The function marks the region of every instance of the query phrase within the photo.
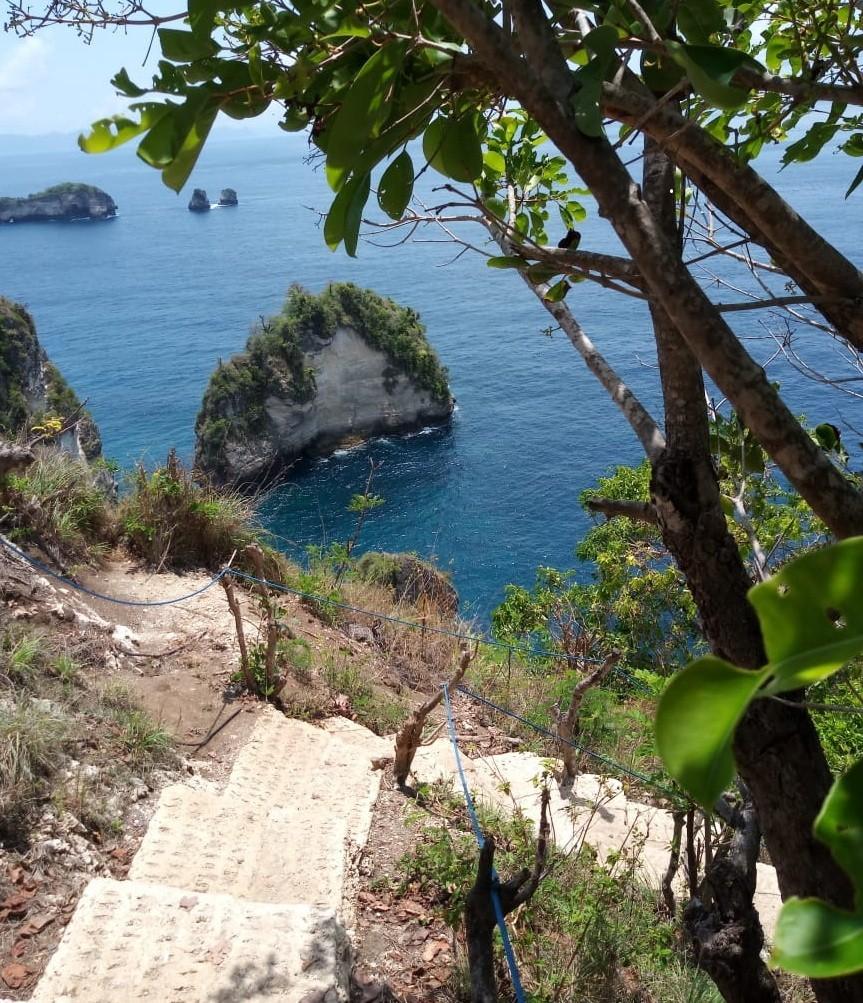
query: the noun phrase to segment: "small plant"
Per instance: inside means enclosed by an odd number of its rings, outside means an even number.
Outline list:
[[[142,765],[154,765],[168,761],[173,757],[171,737],[145,712],[136,708],[116,711],[116,719],[119,729],[119,740],[121,748],[128,754],[133,762]]]
[[[89,561],[99,556],[114,536],[114,517],[105,491],[97,484],[92,470],[88,464],[56,449],[45,448],[37,451],[37,459],[22,473],[10,474],[0,482],[0,503],[6,516],[6,525],[14,531],[17,539],[35,541],[62,565],[68,560]]]
[[[46,791],[48,778],[57,770],[63,759],[68,732],[65,720],[38,709],[25,698],[10,705],[0,705],[0,836],[14,840],[20,839],[26,830],[26,825]]]

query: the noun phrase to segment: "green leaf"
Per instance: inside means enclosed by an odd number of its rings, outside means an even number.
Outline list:
[[[829,847],[834,858],[851,878],[855,889],[856,906],[859,912],[863,906],[863,758],[849,768],[846,773],[835,781],[814,824],[814,835]]]
[[[748,91],[732,86],[730,82],[738,70],[745,66],[763,73],[763,67],[745,53],[731,48],[708,45],[690,45],[668,40],[667,47],[671,55],[686,71],[693,86],[707,101],[719,108],[733,110],[744,104],[748,96]]]
[[[817,899],[805,899],[791,898],[783,906],[778,917],[771,963],[790,971],[816,978],[831,978],[863,970],[863,915],[856,915],[840,910]]]
[[[158,32],[162,52],[165,58],[176,63],[187,63],[213,56],[219,51],[219,46],[208,37],[189,31],[167,28],[159,28]]]
[[[456,118],[441,116],[432,121],[425,131],[423,139],[423,151],[427,160],[436,171],[458,182],[472,182],[481,175],[483,167],[483,154],[481,141],[473,113]]]
[[[726,25],[722,6],[714,0],[682,0],[677,9],[677,17],[678,25],[688,41],[701,44],[707,43],[711,34],[723,31]]]
[[[837,450],[841,442],[836,426],[829,423],[821,423],[814,428],[814,434],[819,444],[825,451],[830,452]]]
[[[389,165],[380,180],[378,190],[378,201],[381,208],[390,218],[397,220],[401,219],[411,198],[414,182],[414,172],[412,160],[409,154],[405,150]]]
[[[185,184],[196,163],[219,110],[217,103],[213,102],[199,112],[181,148],[171,164],[162,171],[162,179],[165,184],[176,192],[180,191]]]
[[[579,87],[573,100],[576,124],[583,134],[596,139],[603,134],[602,119],[600,108],[601,87],[604,75],[604,69],[600,57],[595,57],[588,65],[579,69],[574,75]]]
[[[139,87],[131,81],[125,68],[122,68],[111,80],[111,84],[126,97],[136,98],[145,95],[148,91]]]
[[[197,117],[204,104],[205,96],[201,91],[192,93],[182,105],[166,104],[165,112],[148,132],[139,145],[137,151],[138,156],[151,166],[163,169],[169,166],[179,154],[185,143],[190,132],[195,129]]]
[[[528,279],[534,284],[546,283],[557,276],[561,274],[561,270],[555,266],[542,263],[538,263],[530,266],[527,271]]]
[[[798,558],[777,572],[771,579],[752,588],[748,597],[758,614],[773,679],[767,691],[777,693],[805,686],[824,678],[835,672],[863,649],[863,604],[860,599],[863,576],[863,537],[854,537]]]
[[[620,40],[617,29],[606,23],[593,29],[584,36],[584,43],[590,52],[599,57],[602,64],[607,67],[614,55],[615,47]]]
[[[506,168],[505,159],[500,153],[492,150],[487,150],[484,154],[483,159],[486,166],[493,172],[499,175],[504,175]]]
[[[849,197],[863,181],[863,167],[861,167],[845,194],[845,200]]]
[[[336,195],[325,220],[324,229],[325,242],[334,251],[343,240],[349,255],[355,258],[362,213],[370,193],[370,174],[366,173],[360,176],[352,175]]]
[[[308,125],[310,121],[310,116],[304,109],[296,107],[287,107],[283,116],[279,123],[280,127],[287,132],[299,132],[304,130]]]
[[[571,287],[568,281],[563,278],[544,293],[543,299],[548,302],[560,302],[565,298]]]
[[[674,88],[684,76],[684,69],[675,61],[648,51],[644,51],[641,56],[641,75],[646,86],[657,96],[663,95]]]
[[[527,263],[523,258],[516,256],[498,256],[494,257],[489,257],[486,262],[487,267],[498,269],[521,269],[525,268]]]
[[[732,780],[735,772],[732,745],[735,728],[767,675],[767,669],[755,672],[737,668],[714,656],[706,656],[691,663],[671,679],[659,703],[656,720],[657,747],[669,772],[706,810],[710,810],[715,801]]]
[[[193,34],[202,39],[209,37],[215,25],[215,16],[224,8],[220,0],[188,0],[188,8],[189,21]]]
[[[327,150],[327,165],[334,168],[349,168],[353,166],[369,140],[378,137],[392,110],[391,99],[393,86],[404,59],[406,42],[385,44],[368,59],[354,79],[328,131]]]
[[[171,106],[156,102],[135,105],[131,107],[139,113],[138,121],[119,115],[97,121],[91,127],[91,132],[87,135],[80,135],[78,139],[79,148],[86,153],[95,154],[109,151],[133,139],[152,128],[162,116],[166,114]]]

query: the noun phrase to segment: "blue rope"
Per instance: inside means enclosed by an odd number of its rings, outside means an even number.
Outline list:
[[[339,600],[307,592],[246,573],[234,568],[225,569],[235,577],[260,584],[305,599],[359,614],[370,616],[380,620],[418,630],[505,650],[518,655],[539,658],[543,657],[595,665],[601,664],[601,659],[589,659],[553,650],[514,645],[488,638],[456,632],[443,627],[431,626],[364,609]],[[653,692],[642,681],[633,676],[621,667],[615,666],[612,671],[622,676],[646,693]]]
[[[464,771],[461,758],[456,734],[448,686],[445,682],[443,686],[443,693],[450,739],[467,807],[475,837],[480,851],[483,848],[485,841]],[[497,888],[499,878],[496,870],[492,867],[492,883],[491,896],[497,924],[499,928],[503,948],[509,969],[514,992],[518,1003],[525,1003],[525,997],[513,948],[509,936]]]
[[[82,593],[113,604],[137,607],[157,607],[177,604],[200,595],[216,584],[226,575],[263,585],[294,596],[409,628],[502,649],[525,657],[560,659],[594,665],[601,664],[599,659],[587,659],[551,650],[512,645],[493,639],[466,634],[440,627],[422,624],[363,608],[328,597],[307,592],[241,571],[235,568],[224,567],[204,586],[190,593],[173,599],[148,601],[118,598],[94,591],[67,576],[55,572],[49,566],[28,554],[0,535],[0,544],[13,553],[45,574]],[[645,692],[650,692],[649,687],[622,668],[615,666],[614,671]]]
[[[486,705],[504,715],[516,720],[537,732],[561,744],[567,745],[588,756],[600,762],[617,772],[623,773],[651,787],[676,801],[681,801],[680,793],[654,781],[645,775],[632,770],[615,761],[574,742],[564,739],[560,736],[520,715],[482,696],[463,684],[459,684],[456,689],[475,701]]]
[[[219,582],[222,577],[226,574],[228,569],[224,568],[209,582],[202,587],[190,593],[173,599],[148,601],[123,599],[109,596],[92,590],[68,577],[54,571],[44,563],[32,557],[0,535],[0,544],[7,549],[43,573],[75,590],[95,598],[117,605],[140,607],[154,607],[172,605],[186,601],[203,593]]]

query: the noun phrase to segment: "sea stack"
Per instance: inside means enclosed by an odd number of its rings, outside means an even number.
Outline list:
[[[215,483],[251,489],[277,477],[300,457],[325,454],[344,444],[355,444],[378,434],[399,434],[448,421],[454,406],[445,370],[428,341],[417,313],[373,292],[350,284],[331,284],[318,297],[297,286],[292,288],[281,313],[260,325],[249,338],[245,352],[221,363],[210,379],[196,424],[196,469]]]
[[[195,188],[188,205],[189,212],[209,212],[211,207],[206,191],[201,189]]]
[[[226,188],[221,191],[218,204],[221,206],[238,206],[238,199],[236,191],[231,188]]]
[[[41,192],[20,198],[8,197],[0,198],[0,223],[95,220],[112,219],[117,213],[117,205],[109,195],[97,187],[84,184],[67,182],[53,186]]]

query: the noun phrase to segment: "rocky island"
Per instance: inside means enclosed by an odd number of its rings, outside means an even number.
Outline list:
[[[22,432],[38,434],[42,425],[47,428],[51,418],[60,423],[61,433],[53,440],[60,448],[78,458],[91,461],[101,456],[102,450],[101,438],[97,427],[77,396],[59,370],[48,358],[38,339],[33,319],[24,307],[0,295],[0,434],[13,438]]]
[[[97,187],[79,183],[62,183],[23,198],[0,197],[0,223],[94,220],[112,219],[117,213],[117,205],[109,195]]]
[[[211,207],[207,194],[205,190],[196,188],[194,190],[188,205],[189,212],[209,212]]]
[[[454,405],[445,370],[427,340],[417,312],[352,284],[332,284],[318,297],[297,286],[292,288],[281,313],[260,325],[249,338],[245,352],[218,366],[210,380],[196,424],[196,468],[216,483],[250,488],[272,479],[301,456],[326,454],[346,442],[358,442],[377,434],[402,433],[449,419]]]

